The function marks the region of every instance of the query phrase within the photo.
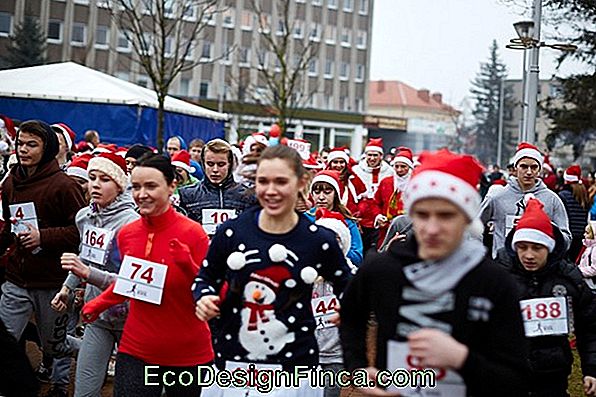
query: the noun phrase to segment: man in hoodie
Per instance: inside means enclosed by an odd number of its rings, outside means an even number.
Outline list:
[[[563,203],[556,193],[550,190],[539,177],[543,162],[543,157],[537,147],[525,142],[521,142],[512,160],[515,167],[515,175],[508,180],[508,184],[503,191],[493,196],[486,197],[481,206],[480,217],[482,223],[486,225],[489,221],[493,221],[494,226],[492,252],[493,258],[497,256],[497,251],[504,247],[506,236],[514,227],[525,211],[525,195],[530,194],[541,201],[544,205],[544,210],[557,226],[565,238],[565,251],[570,246],[571,238],[567,214]]]
[[[58,139],[49,125],[41,121],[32,120],[22,124],[16,139],[16,151],[18,163],[11,171],[3,186],[2,197],[3,218],[7,220],[0,234],[0,253],[5,253],[8,248],[12,247],[6,270],[6,281],[2,286],[2,296],[0,300],[0,318],[8,330],[16,339],[20,338],[32,314],[34,314],[44,353],[54,357],[66,356],[72,352],[72,348],[66,339],[66,329],[69,318],[67,313],[58,313],[51,309],[50,304],[68,273],[61,268],[60,256],[65,252],[76,252],[79,244],[79,234],[74,222],[76,213],[86,204],[81,187],[61,170],[55,158],[58,151]],[[63,380],[53,379],[54,384],[62,386],[59,395],[64,395],[68,382],[68,371]]]

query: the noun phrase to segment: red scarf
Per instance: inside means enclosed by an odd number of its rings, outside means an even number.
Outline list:
[[[263,323],[269,322],[269,318],[265,315],[264,310],[273,310],[274,306],[271,304],[264,304],[266,305],[250,302],[244,302],[244,307],[248,307],[251,310],[249,319],[248,330],[253,331],[257,329],[257,317],[260,317]]]

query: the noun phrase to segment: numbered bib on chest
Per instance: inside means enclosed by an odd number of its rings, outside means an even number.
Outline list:
[[[397,387],[394,383],[386,390],[393,391],[399,390],[400,395],[406,397],[414,396],[435,397],[466,397],[466,386],[461,376],[454,371],[442,369],[432,369],[435,374],[436,386],[432,388],[427,384],[413,385],[412,384],[407,387]],[[413,375],[414,371],[421,371],[426,370],[418,365],[418,358],[409,354],[409,348],[407,342],[398,342],[393,340],[389,340],[387,346],[387,368],[392,372],[398,369],[404,369],[410,372],[412,380],[419,379],[426,379],[423,381],[428,382],[428,377],[418,376]]]
[[[337,313],[337,307],[339,303],[337,297],[334,295],[329,295],[318,298],[314,298],[311,300],[311,304],[314,318],[316,323],[317,329],[327,328],[336,326],[334,324],[330,323],[329,319],[335,314]]]
[[[114,231],[109,230],[86,225],[83,232],[82,239],[80,258],[103,266],[107,260],[112,239],[114,235]]]
[[[133,257],[128,255],[123,258],[119,273],[114,288],[114,293],[116,293],[130,298],[160,305],[167,271],[167,266],[165,265]]]
[[[565,297],[552,297],[550,298],[540,298],[524,300],[520,301],[525,333],[526,337],[532,337],[550,335],[563,335],[568,334],[568,324],[567,303]]]
[[[236,218],[237,214],[235,209],[202,209],[202,225],[205,231],[209,235],[214,234],[218,225],[230,219]]]
[[[26,203],[22,203],[9,205],[11,217],[13,221],[11,227],[11,232],[16,234],[29,231],[27,224],[29,224],[32,228],[39,229],[38,225],[36,212],[34,202],[28,202]]]

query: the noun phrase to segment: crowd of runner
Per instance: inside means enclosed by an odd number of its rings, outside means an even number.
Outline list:
[[[559,172],[535,145],[520,143],[506,172],[493,165],[489,171],[473,156],[443,150],[415,154],[405,146],[386,151],[381,138],[370,138],[358,159],[341,146],[306,154],[289,147],[276,134],[254,133],[235,145],[222,139],[185,141],[181,136],[171,136],[161,151],[141,143],[125,148],[101,141],[98,131],[87,131],[82,142],[67,124],[31,120],[16,124],[7,116],[0,116],[2,166],[0,254],[0,396],[38,396],[43,381],[46,396],[99,396],[108,376],[114,376],[114,396],[272,396],[337,397],[348,384],[369,396],[567,396],[574,349],[579,353],[585,395],[596,397],[596,183],[575,164]],[[320,386],[304,376],[263,390],[264,377],[242,383],[243,376],[272,373],[296,374],[301,367],[329,375]],[[43,355],[39,366],[32,368],[25,348],[27,341],[37,344]],[[399,381],[427,368],[433,375],[430,384]],[[215,372],[217,382],[204,381]]]

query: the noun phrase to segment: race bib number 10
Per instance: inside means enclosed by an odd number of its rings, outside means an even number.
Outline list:
[[[114,289],[115,293],[131,298],[159,305],[161,302],[167,269],[166,265],[152,262],[126,255],[123,259]]]
[[[106,262],[114,232],[109,230],[86,225],[84,229],[82,237],[82,241],[80,257],[81,258],[97,264],[104,265]]]
[[[520,303],[524,325],[525,333],[527,337],[532,337],[548,335],[560,335],[568,333],[567,306],[565,297],[553,297],[549,298],[540,298],[524,300],[520,301]]]
[[[214,234],[218,225],[236,217],[236,210],[232,209],[202,209],[202,225],[205,231],[209,235]]]
[[[29,224],[32,228],[39,229],[37,221],[37,217],[34,202],[28,202],[26,203],[13,204],[9,206],[12,221],[11,232],[16,234],[29,231],[27,224]]]

